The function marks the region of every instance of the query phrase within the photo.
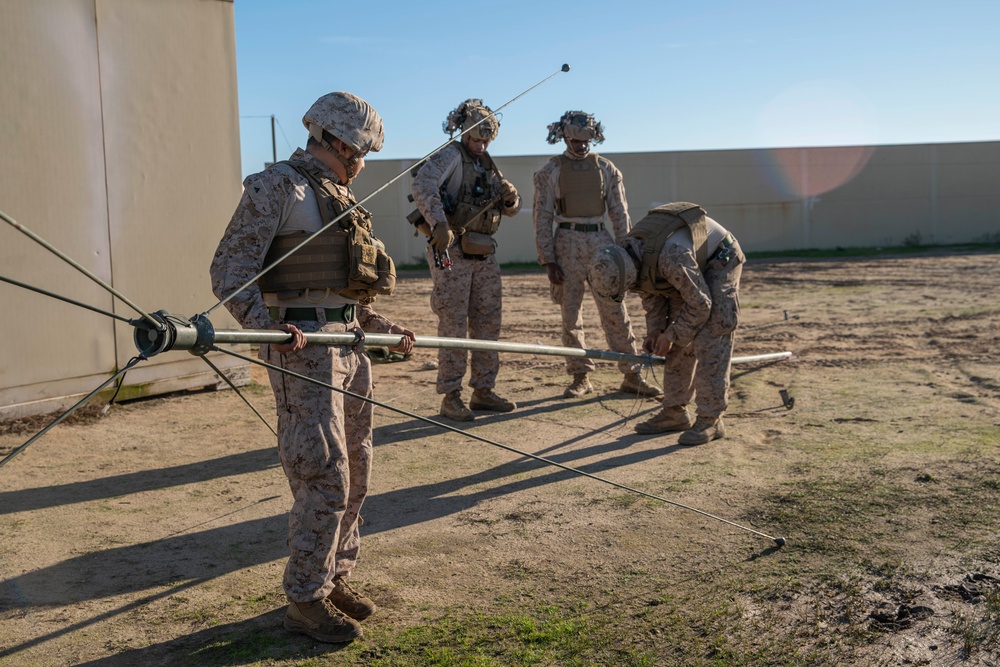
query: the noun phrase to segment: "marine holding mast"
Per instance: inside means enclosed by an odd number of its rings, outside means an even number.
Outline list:
[[[363,348],[307,345],[304,332],[345,333],[394,333],[404,335],[396,351],[408,353],[415,337],[412,331],[388,321],[370,307],[376,296],[392,293],[396,272],[381,242],[373,234],[370,214],[357,204],[349,183],[364,168],[367,152],[381,150],[384,137],[382,118],[366,101],[347,92],[334,92],[317,99],[302,120],[310,134],[306,149],[298,149],[288,158],[246,178],[241,200],[221,240],[211,266],[213,291],[220,299],[228,297],[329,222],[329,228],[226,302],[229,311],[245,329],[276,329],[293,335],[290,343],[261,345],[259,355],[265,362],[369,398],[372,394],[371,366]],[[282,582],[289,603],[283,622],[285,628],[325,642],[346,642],[363,635],[359,622],[375,611],[375,604],[348,585],[360,550],[360,511],[367,493],[372,462],[372,404],[272,369],[268,371],[278,414],[278,454],[295,500],[290,513],[288,544],[290,551]]]

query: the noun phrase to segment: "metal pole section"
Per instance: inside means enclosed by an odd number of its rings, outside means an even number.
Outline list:
[[[275,163],[277,162],[276,148],[275,121],[275,115],[272,114],[270,117],[271,124],[272,144],[272,162]]]
[[[664,364],[664,358],[650,355],[635,355],[610,351],[511,342],[489,341],[474,339],[422,336],[415,339],[414,346],[424,348],[460,349],[571,357],[581,357],[612,361],[629,361],[647,365]],[[256,343],[281,343],[290,341],[290,335],[281,331],[261,330],[216,330],[214,334],[214,343],[219,344]],[[304,333],[308,344],[335,345],[354,345],[362,342],[352,333]],[[369,345],[394,347],[400,344],[402,336],[398,334],[365,334],[363,344]],[[771,361],[790,357],[792,352],[780,352],[744,357],[734,357],[731,363],[747,363],[757,361]]]
[[[765,361],[774,361],[791,358],[794,354],[788,350],[783,352],[771,353],[747,356],[735,357],[731,359],[731,364],[738,364]]]
[[[590,358],[614,361],[629,361],[646,364],[663,363],[663,359],[646,355],[635,355],[610,351],[473,339],[422,336],[415,339],[414,347],[456,349]],[[399,346],[403,337],[398,334],[365,334],[362,342],[352,333],[304,333],[307,343],[334,346],[347,346],[359,344],[392,347]],[[214,340],[216,344],[255,343],[281,343],[290,341],[290,335],[282,331],[259,330],[216,330]],[[171,349],[178,349],[176,345]]]

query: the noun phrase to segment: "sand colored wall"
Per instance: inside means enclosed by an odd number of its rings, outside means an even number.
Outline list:
[[[697,202],[737,235],[746,251],[964,243],[1000,240],[1000,142],[971,143],[679,152],[605,154],[623,171],[631,216],[635,222],[654,206],[676,200]],[[498,236],[500,261],[536,261],[531,219],[532,173],[544,164],[548,156],[497,157],[497,163],[526,199],[521,214],[503,221]],[[414,238],[403,218],[413,207],[405,201],[411,179],[407,176],[365,204],[375,214],[377,232],[400,263],[407,263],[423,253],[424,240]],[[412,160],[370,160],[355,189],[362,197],[409,166]]]

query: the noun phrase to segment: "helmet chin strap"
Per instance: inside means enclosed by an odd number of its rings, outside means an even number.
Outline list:
[[[359,160],[357,154],[349,158],[344,157],[340,152],[333,151],[335,158],[344,166],[346,173],[346,182],[348,183],[353,180],[355,173],[355,166]]]
[[[339,162],[344,166],[346,174],[345,185],[351,182],[355,175],[355,167],[360,160],[365,156],[361,153],[357,152],[350,158],[345,157],[334,145],[327,141],[324,136],[320,141],[321,145]]]
[[[326,132],[317,125],[310,125],[309,130],[310,136],[325,150],[344,166],[346,177],[344,185],[349,184],[356,174],[355,169],[356,164],[367,154],[367,151],[358,151],[350,158],[345,157],[327,137],[331,137],[334,142],[339,141],[341,144],[346,145],[343,141]]]

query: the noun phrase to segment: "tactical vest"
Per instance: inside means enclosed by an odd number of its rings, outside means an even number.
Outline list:
[[[670,283],[660,276],[658,270],[658,258],[670,235],[686,225],[690,230],[693,242],[694,252],[699,268],[704,271],[707,264],[707,235],[706,212],[699,205],[686,202],[674,202],[653,209],[631,229],[628,236],[640,239],[644,242],[636,290],[641,292],[666,295],[676,291]]]
[[[278,292],[279,298],[296,298],[307,290],[327,290],[346,298],[369,302],[379,294],[391,294],[395,284],[395,267],[384,246],[372,233],[371,213],[358,205],[353,210],[260,278],[258,282],[262,292]],[[343,196],[330,180],[323,178],[314,166],[304,161],[282,161],[308,180],[316,199],[324,227],[353,205],[353,198]],[[269,266],[295,248],[311,234],[305,231],[274,237],[265,257],[265,266]]]
[[[473,232],[488,235],[494,234],[499,226],[503,203],[500,199],[499,187],[490,176],[495,173],[499,180],[503,178],[489,154],[485,152],[478,162],[485,168],[481,172],[475,168],[476,159],[461,142],[456,142],[462,154],[462,183],[452,211],[446,213],[450,227],[461,233]]]
[[[598,163],[598,154],[591,153],[581,160],[573,160],[564,155],[557,156],[551,159],[560,163],[559,190],[561,196],[556,201],[557,210],[560,215],[573,218],[602,216],[607,208],[604,193],[604,177]]]

